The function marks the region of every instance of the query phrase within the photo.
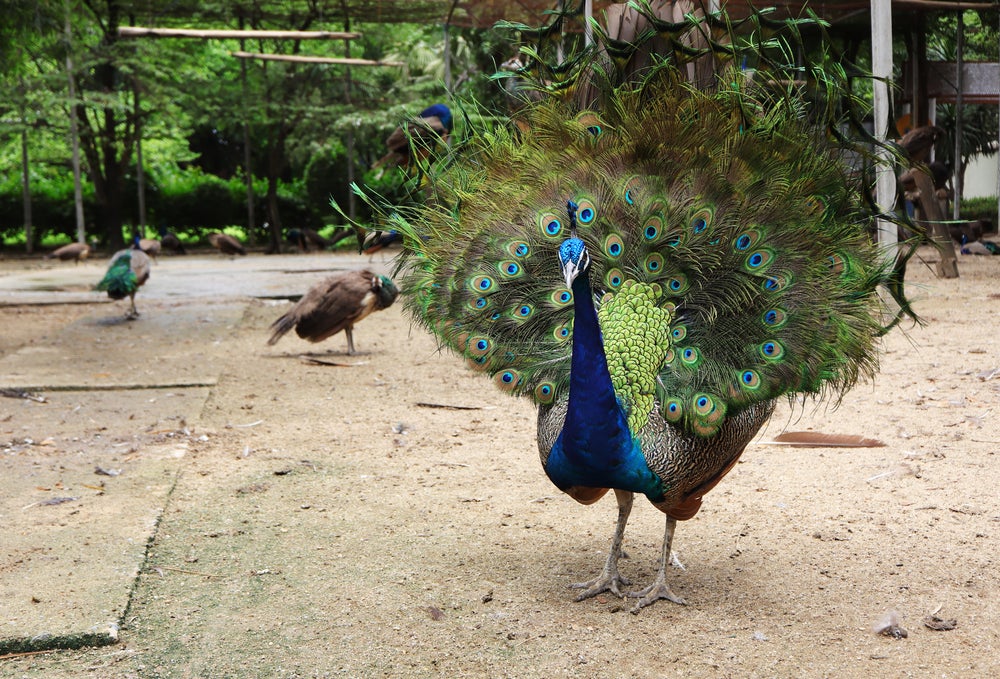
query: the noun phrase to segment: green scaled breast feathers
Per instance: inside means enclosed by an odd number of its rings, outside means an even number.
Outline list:
[[[569,235],[566,201],[577,203],[578,232],[591,256],[589,279],[596,294],[603,337],[616,392],[634,430],[641,428],[654,407],[670,422],[700,435],[712,435],[728,413],[784,394],[842,392],[878,368],[874,343],[883,329],[875,287],[888,276],[884,258],[866,232],[871,218],[859,196],[859,182],[824,125],[809,124],[796,97],[771,97],[744,72],[731,71],[711,93],[681,83],[672,67],[664,65],[637,83],[606,88],[596,105],[582,110],[563,97],[548,96],[524,111],[519,129],[492,129],[472,138],[433,180],[434,197],[423,207],[395,213],[391,219],[405,239],[402,285],[408,310],[442,341],[504,390],[547,404],[568,396],[574,301],[559,272],[557,248]]]

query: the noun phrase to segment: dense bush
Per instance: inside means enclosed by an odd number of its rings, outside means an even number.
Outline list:
[[[225,180],[194,168],[182,169],[172,165],[148,169],[146,177],[147,222],[151,235],[159,225],[199,240],[204,233],[246,223],[246,189],[244,181],[237,177]],[[32,181],[32,216],[36,246],[44,240],[51,242],[63,234],[66,241],[75,239],[76,227],[72,177],[38,177]],[[279,183],[278,199],[281,216],[286,227],[303,226],[319,229],[331,216],[329,198],[310,200],[305,182]],[[0,237],[4,242],[23,243],[23,209],[20,176],[12,173],[0,177]],[[263,224],[266,220],[266,181],[256,178],[254,183],[257,238],[267,239]],[[135,177],[129,177],[125,210],[127,224],[138,223]],[[84,212],[88,234],[93,234],[96,211],[91,185],[84,182]]]

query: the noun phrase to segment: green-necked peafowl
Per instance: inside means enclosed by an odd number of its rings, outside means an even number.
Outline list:
[[[373,164],[372,168],[400,166],[409,169],[415,159],[414,154],[425,157],[442,142],[446,142],[453,128],[452,112],[446,105],[438,103],[425,108],[416,116],[406,121],[394,130],[386,140],[387,153]]]
[[[133,248],[118,251],[111,258],[107,272],[101,281],[97,284],[96,289],[100,291],[106,291],[109,297],[114,300],[124,299],[127,295],[130,299],[131,309],[126,315],[126,319],[131,320],[136,318],[140,315],[135,306],[135,295],[140,287],[145,284],[150,275],[150,259],[143,250],[139,248],[139,240],[136,236]]]
[[[666,570],[676,521],[694,517],[705,495],[733,466],[783,396],[841,394],[877,369],[876,340],[885,330],[876,286],[894,281],[890,260],[867,236],[873,212],[866,205],[864,176],[848,163],[867,156],[865,149],[831,133],[841,113],[836,70],[812,90],[795,82],[818,74],[806,68],[782,70],[776,58],[795,50],[768,53],[755,40],[776,27],[756,21],[748,39],[717,14],[710,20],[691,15],[672,25],[647,16],[650,35],[672,41],[673,49],[628,79],[615,74],[633,46],[599,35],[610,58],[587,58],[520,112],[524,126],[486,130],[468,140],[432,178],[433,198],[421,207],[384,211],[405,239],[400,281],[407,309],[438,338],[506,391],[533,399],[538,405],[537,437],[542,466],[554,484],[579,502],[590,505],[612,488],[618,500],[618,519],[607,560],[598,578],[579,584],[581,599],[606,591],[626,595],[618,566],[623,534],[636,492],[667,515],[659,572],[651,586],[627,594],[638,599],[635,611],[661,598],[682,602],[667,584]],[[705,90],[684,82],[696,59],[730,63]],[[730,37],[697,49],[677,35],[716,35],[729,28]],[[756,71],[739,68],[751,57]]]
[[[387,308],[394,302],[398,295],[398,289],[390,278],[366,270],[352,270],[338,273],[317,283],[286,313],[271,324],[272,334],[267,344],[272,345],[293,328],[299,337],[315,343],[325,340],[343,330],[346,336],[349,356],[356,353],[353,341],[353,326],[373,312]]]

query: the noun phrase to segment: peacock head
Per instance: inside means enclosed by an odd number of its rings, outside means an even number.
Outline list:
[[[437,117],[445,128],[450,132],[453,128],[453,118],[449,107],[441,103],[437,103],[425,109],[419,114],[421,118]]]
[[[590,263],[590,257],[583,240],[574,235],[560,243],[559,252],[560,266],[567,288],[571,288],[574,281],[581,273],[586,273]]]
[[[570,223],[570,232],[571,236],[560,244],[559,250],[560,266],[567,288],[571,288],[574,280],[578,277],[580,273],[585,273],[590,263],[590,257],[583,240],[577,236],[577,215],[578,205],[570,199],[567,203],[567,211]]]

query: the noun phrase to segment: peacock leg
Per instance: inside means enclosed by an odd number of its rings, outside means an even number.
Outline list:
[[[351,325],[347,325],[345,329],[345,333],[347,341],[348,347],[348,355],[352,355],[356,354],[353,342],[352,327]]]
[[[126,315],[126,319],[131,320],[139,317],[140,315],[135,306],[134,295],[131,295],[130,298],[131,304],[131,308],[130,312]]]
[[[585,589],[574,601],[581,601],[605,591],[609,591],[619,597],[625,598],[619,586],[627,586],[632,583],[620,575],[617,565],[618,560],[622,553],[622,545],[624,532],[633,504],[633,492],[615,489],[615,493],[618,506],[618,517],[610,551],[601,574],[592,580],[584,582],[571,584],[571,588]]]
[[[632,614],[636,612],[662,598],[680,604],[686,604],[685,600],[673,592],[666,581],[666,571],[671,555],[671,545],[676,524],[676,520],[668,516],[666,520],[666,525],[659,568],[655,581],[644,589],[634,592],[629,592],[627,596],[640,598],[635,607],[631,609]]]

